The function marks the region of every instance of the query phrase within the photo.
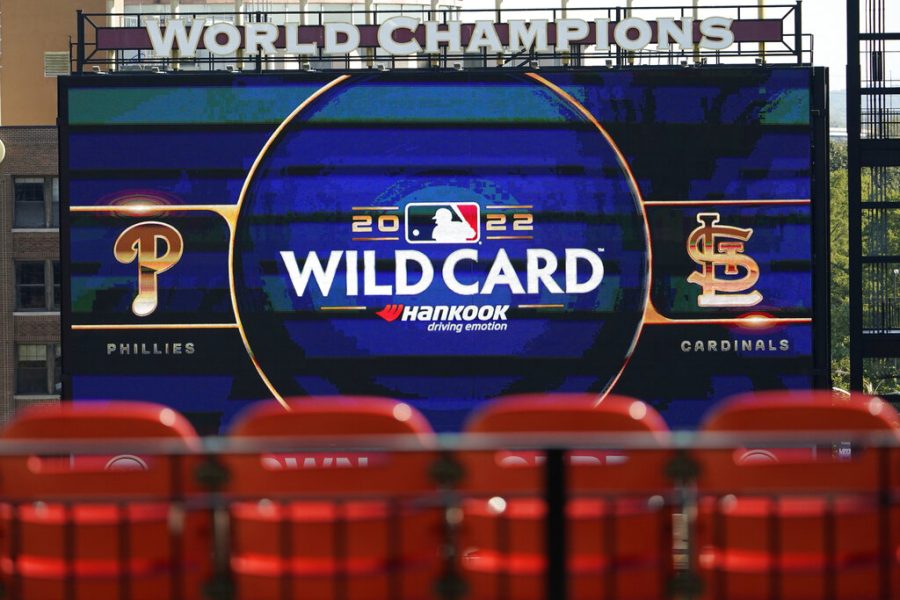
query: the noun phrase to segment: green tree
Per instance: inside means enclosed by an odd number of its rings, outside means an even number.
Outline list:
[[[831,141],[830,150],[830,208],[831,276],[830,302],[831,312],[831,365],[833,386],[849,389],[849,315],[851,292],[849,285],[849,227],[847,143]],[[864,209],[862,217],[863,254],[880,255],[900,255],[900,209]],[[878,306],[864,305],[864,312],[879,315],[892,310],[900,310],[900,279],[894,267],[864,273],[864,285],[868,286],[862,295],[864,302],[872,302],[872,297],[877,298]],[[861,183],[863,200],[871,202],[900,201],[900,169],[892,168],[872,173],[864,170]],[[898,359],[880,359],[867,362],[864,378],[865,391],[878,394],[896,393],[900,386],[900,372]],[[866,293],[872,289],[880,290],[877,294]],[[893,303],[893,308],[883,306]]]
[[[831,322],[831,365],[833,386],[849,389],[849,266],[847,148],[846,143],[832,142],[830,148],[830,193],[831,197],[830,208],[831,279],[830,296]]]

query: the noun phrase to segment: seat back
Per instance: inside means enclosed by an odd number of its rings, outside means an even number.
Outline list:
[[[706,490],[739,491],[747,489],[769,489],[785,492],[795,489],[805,491],[873,490],[879,485],[879,453],[873,449],[852,455],[850,460],[840,460],[830,448],[794,447],[774,443],[768,448],[737,448],[733,450],[706,451],[699,454],[702,467],[699,484]],[[798,432],[841,432],[856,433],[897,431],[900,421],[897,413],[889,404],[878,398],[861,395],[841,396],[829,391],[807,390],[790,390],[738,395],[722,401],[704,420],[701,431],[721,433],[771,432],[776,435]],[[835,439],[833,444],[837,445],[845,440]]]
[[[179,466],[179,459],[170,460],[163,455],[148,457],[130,456],[133,468],[122,468],[124,456],[112,456],[103,450],[101,440],[126,442],[130,440],[158,439],[175,449],[182,447],[186,450],[196,446],[199,440],[194,429],[184,417],[170,408],[152,403],[95,401],[36,406],[21,411],[0,433],[0,439],[59,443],[63,456],[16,456],[3,459],[4,480],[8,488],[5,492],[14,498],[20,494],[27,500],[39,495],[45,498],[108,495],[166,494],[183,484],[191,487],[190,479],[172,471]],[[97,441],[97,452],[87,452],[83,446],[77,452],[67,451],[67,443]]]
[[[427,458],[424,452],[344,451],[317,450],[308,452],[272,454],[251,457],[231,456],[228,461],[232,468],[229,490],[234,493],[256,493],[264,489],[269,495],[282,493],[290,495],[315,493],[334,494],[342,493],[381,492],[389,493],[418,492],[432,488],[428,473],[415,467],[426,463]],[[303,446],[330,445],[351,442],[355,436],[369,438],[403,436],[412,444],[423,450],[433,442],[434,434],[426,419],[408,404],[380,397],[337,396],[291,398],[287,400],[288,410],[274,402],[257,403],[239,417],[227,434],[232,438],[277,438]]]
[[[33,407],[21,412],[2,430],[2,440],[48,444],[48,454],[29,452],[0,456],[0,478],[3,488],[2,521],[4,525],[2,573],[14,597],[52,599],[117,597],[121,593],[135,599],[166,597],[199,598],[210,569],[208,560],[210,541],[207,514],[188,511],[185,502],[192,490],[190,456],[180,455],[197,444],[197,435],[185,418],[169,408],[153,404],[129,402],[96,402]],[[123,440],[154,439],[171,446],[162,454],[110,456],[102,441]]]
[[[634,434],[639,444],[645,445],[666,440],[668,429],[663,419],[652,407],[637,399],[614,395],[601,396],[594,394],[524,394],[504,397],[489,403],[472,415],[465,428],[465,433],[476,434],[562,433],[585,434]],[[663,471],[658,468],[663,453],[642,451],[628,452],[624,450],[573,450],[568,455],[568,477],[572,491],[632,491],[638,493],[658,490],[667,483]],[[484,491],[500,488],[509,492],[541,493],[543,489],[543,457],[537,452],[502,452],[496,453],[468,453],[466,489],[470,491]]]
[[[735,447],[695,451],[700,470],[698,481],[700,504],[698,525],[699,566],[707,584],[708,597],[747,598],[774,595],[801,599],[831,597],[877,598],[889,590],[898,591],[898,573],[886,556],[893,556],[900,536],[894,508],[880,502],[896,489],[896,458],[894,450],[854,444],[838,437],[825,444],[794,445],[788,440],[750,447],[736,439]],[[747,394],[724,400],[704,421],[703,431],[736,434],[767,431],[775,435],[834,432],[847,432],[850,436],[874,432],[896,433],[899,420],[895,410],[880,399],[860,395],[840,396],[828,391],[785,391]]]
[[[313,448],[309,450],[225,456],[225,464],[230,474],[226,490],[232,500],[232,567],[239,597],[280,598],[292,592],[294,597],[321,600],[343,597],[349,600],[380,597],[429,598],[439,566],[438,557],[441,512],[429,497],[434,487],[428,472],[436,456],[429,448],[433,443],[433,432],[422,415],[405,403],[374,397],[309,397],[288,399],[288,410],[273,402],[259,404],[238,419],[228,435],[235,438],[267,438]],[[373,436],[402,437],[418,451],[379,450]],[[371,439],[375,449],[347,450],[355,435]]]
[[[654,446],[665,439],[668,428],[653,408],[634,398],[611,395],[603,397],[593,394],[532,394],[504,397],[487,405],[467,422],[466,433],[596,434],[601,442],[603,434],[635,434],[642,449],[572,450],[566,457],[569,598],[663,598],[671,569],[671,514],[666,500],[671,484],[664,475],[668,452]],[[465,496],[462,538],[464,551],[463,571],[470,584],[473,598],[506,597],[537,600],[545,594],[546,555],[543,454],[538,447],[535,451],[471,451],[461,454],[465,475],[462,486]]]

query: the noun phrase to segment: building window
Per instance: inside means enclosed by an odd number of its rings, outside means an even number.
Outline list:
[[[36,177],[15,177],[14,182],[15,204],[14,228],[59,228],[59,180],[55,177],[50,178]]]
[[[16,395],[58,395],[61,387],[61,371],[60,348],[59,344],[18,344],[17,348]]]
[[[60,270],[59,261],[17,261],[15,265],[16,277],[16,311],[58,311],[60,307]]]
[[[61,307],[61,286],[60,261],[51,261],[52,281],[52,285],[51,296],[49,305],[53,311],[59,311]]]

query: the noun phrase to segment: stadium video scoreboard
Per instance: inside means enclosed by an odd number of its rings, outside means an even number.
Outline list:
[[[505,394],[550,391],[630,394],[652,403],[674,427],[692,427],[714,400],[743,390],[827,386],[827,111],[824,69],[773,66],[743,67],[301,73],[74,76],[60,79],[64,289],[64,395],[71,400],[112,398],[161,401],[219,429],[250,400],[308,395],[369,394],[404,399],[423,411],[438,430],[456,430],[479,402]]]

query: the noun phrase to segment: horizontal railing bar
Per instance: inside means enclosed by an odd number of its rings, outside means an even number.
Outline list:
[[[895,432],[869,432],[836,430],[815,432],[792,431],[778,432],[742,432],[738,433],[677,431],[669,433],[605,433],[440,434],[431,439],[414,435],[318,436],[235,438],[225,436],[205,437],[193,443],[173,439],[31,440],[0,440],[0,456],[71,454],[89,456],[125,454],[214,456],[218,454],[272,454],[298,452],[336,453],[349,451],[363,452],[510,451],[541,451],[551,448],[562,448],[568,451],[589,450],[633,450],[654,451],[672,449],[730,449],[753,446],[757,447],[796,448],[831,445],[836,442],[849,442],[865,448],[881,447],[900,448],[900,438]]]
[[[882,32],[878,33],[861,33],[859,39],[863,41],[900,40],[900,32]]]
[[[900,263],[900,255],[865,255],[861,257],[863,264],[889,264]]]
[[[202,11],[192,10],[181,10],[174,12],[167,10],[156,12],[82,12],[84,18],[111,16],[115,17],[154,16],[161,15],[170,16],[174,14],[181,15],[219,15],[228,14],[254,16],[258,14],[266,15],[273,14],[304,14],[308,15],[329,14],[386,14],[416,12],[455,13],[497,13],[496,8],[473,8],[439,7],[433,10],[426,4],[410,8],[405,4],[403,9],[394,9],[376,8],[368,11],[348,9],[336,10],[291,10],[287,9],[277,10],[206,10]],[[663,11],[671,12],[684,9],[693,10],[692,5],[686,4],[681,6],[643,5],[628,7],[624,4],[616,6],[567,7],[567,13],[580,12],[610,12],[630,10],[632,14],[636,12]],[[500,13],[513,12],[556,12],[561,14],[562,10],[560,6],[516,7],[500,7]],[[734,4],[717,4],[699,6],[702,11],[733,9],[749,10],[757,6]],[[796,4],[765,4],[766,13],[774,9],[784,9],[789,13],[796,8]],[[778,17],[767,17],[767,19],[774,20]]]
[[[900,209],[900,201],[864,201],[860,203],[860,208],[870,210],[873,209]]]

